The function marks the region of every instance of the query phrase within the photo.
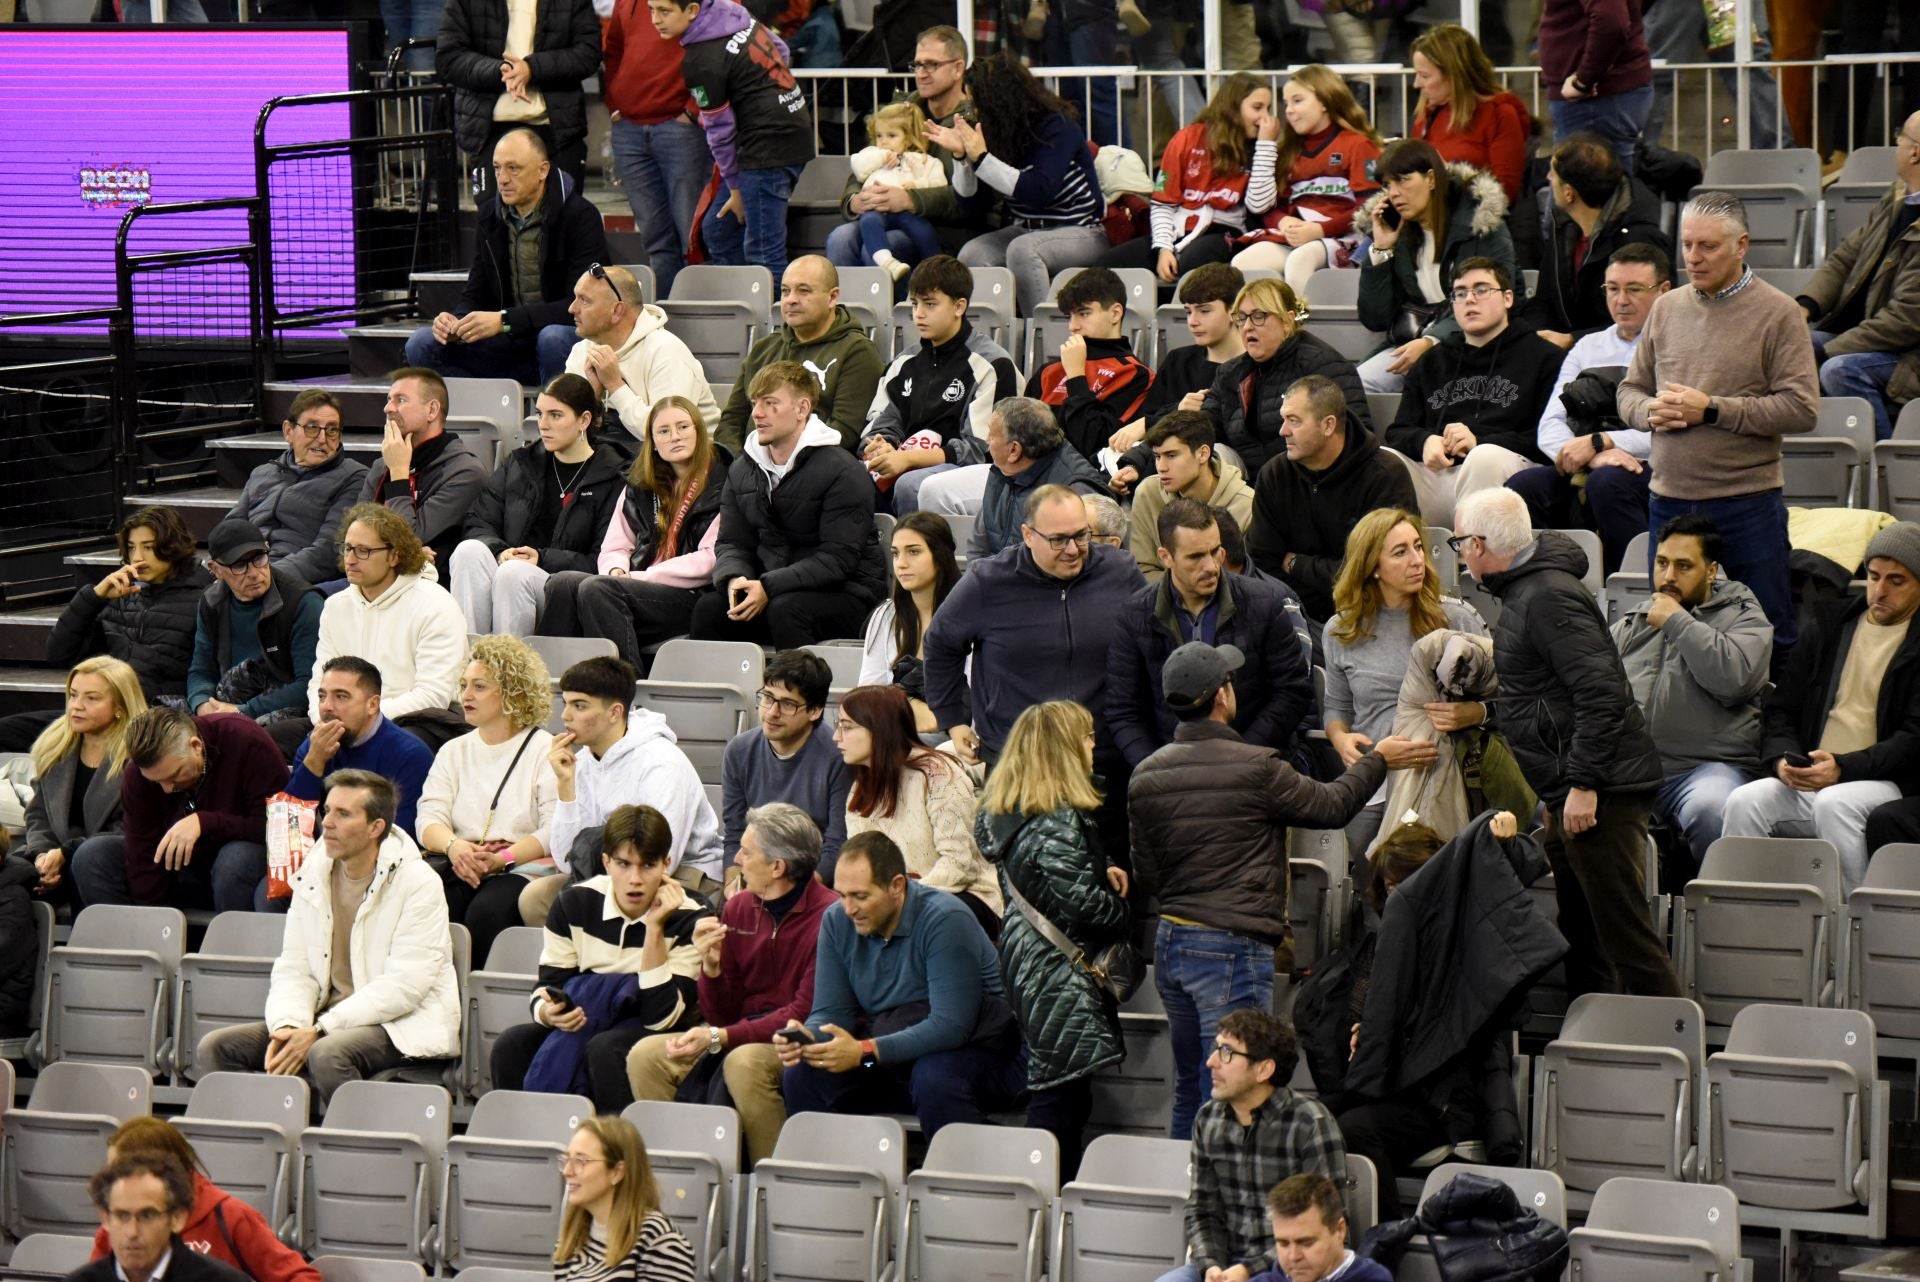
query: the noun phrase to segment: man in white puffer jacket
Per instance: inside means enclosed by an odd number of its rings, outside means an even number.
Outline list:
[[[265,1072],[278,1075],[306,1074],[323,1104],[339,1086],[416,1059],[447,1058],[459,1054],[460,1013],[447,906],[440,878],[424,863],[412,839],[394,823],[398,800],[392,783],[372,772],[348,770],[329,775],[321,840],[293,879],[293,894],[282,951],[274,967],[263,1021],[220,1029],[201,1039],[196,1056],[202,1071]]]

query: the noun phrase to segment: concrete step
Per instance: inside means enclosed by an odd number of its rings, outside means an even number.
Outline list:
[[[463,270],[443,271],[415,271],[410,276],[416,291],[420,314],[431,318],[443,311],[458,312],[460,298],[466,284],[467,272]]]
[[[383,378],[393,370],[406,365],[405,346],[407,340],[415,330],[428,323],[430,318],[402,320],[350,328],[346,331],[348,364],[351,376],[361,379]]]
[[[285,449],[285,441],[279,432],[262,432],[251,434],[210,438],[208,445],[214,452],[220,478],[229,485],[240,486],[254,468],[279,456]],[[378,461],[381,437],[378,433],[349,431],[342,437],[342,449],[370,467]]]
[[[152,505],[169,505],[179,511],[198,542],[204,544],[212,530],[239,499],[239,487],[206,486],[129,494],[123,497],[123,506],[129,511]]]
[[[44,667],[0,667],[0,714],[30,711],[46,711],[50,720],[57,714],[65,695],[65,672]]]
[[[384,430],[386,401],[389,393],[389,384],[385,378],[338,375],[294,381],[276,381],[265,384],[268,420],[276,424],[284,421],[294,399],[302,392],[319,388],[328,391],[340,402],[344,429],[349,432],[357,430],[377,432]],[[277,430],[272,434],[284,449],[284,441]]]
[[[47,639],[62,610],[63,605],[46,605],[0,613],[0,664],[43,663]]]

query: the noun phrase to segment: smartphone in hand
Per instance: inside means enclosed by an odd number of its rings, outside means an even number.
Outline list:
[[[1790,766],[1797,769],[1805,769],[1810,768],[1816,764],[1815,760],[1808,754],[1796,752],[1790,752],[1782,755],[1782,759]]]
[[[564,990],[553,987],[543,989],[548,1000],[559,1005],[562,1014],[574,1008],[576,1003]]]
[[[815,1043],[816,1039],[809,1029],[802,1027],[786,1027],[775,1031],[772,1036],[777,1040],[791,1044],[806,1045]]]

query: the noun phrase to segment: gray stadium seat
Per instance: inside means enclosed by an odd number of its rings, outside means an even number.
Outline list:
[[[1108,1134],[1095,1137],[1084,1150],[1080,1178],[1062,1187],[1058,1200],[1051,1262],[1052,1282],[1152,1282],[1184,1261],[1188,1249],[1183,1216],[1191,1178],[1191,1148],[1188,1141],[1146,1136]]]
[[[1321,270],[1308,277],[1305,302],[1310,312],[1305,328],[1357,364],[1387,344],[1388,335],[1367,329],[1358,316],[1357,303],[1360,272],[1356,270]],[[1384,428],[1384,422],[1377,422],[1376,427]]]
[[[771,1282],[775,1279],[804,1278],[814,1282],[879,1282],[891,1267],[890,1250],[894,1238],[893,1207],[905,1178],[905,1134],[893,1118],[802,1113],[790,1117],[782,1130],[773,1157],[759,1163],[750,1177],[747,1238],[743,1252],[742,1282]]]
[[[525,415],[525,388],[515,379],[449,377],[445,380],[448,388],[447,425],[449,430],[475,438],[476,454],[491,467],[497,466],[506,454],[520,446]]]
[[[1651,594],[1650,553],[1651,538],[1647,532],[1635,534],[1624,553],[1620,569],[1607,576],[1605,583],[1606,616],[1609,627],[1637,607]]]
[[[545,939],[544,927],[520,926],[510,927],[495,938],[488,955],[486,969],[469,973],[467,991],[465,1091],[477,1099],[492,1089],[491,1060],[492,1046],[502,1032],[531,1020],[529,1000],[537,982],[538,963]]]
[[[20,1273],[70,1274],[90,1262],[93,1244],[92,1236],[37,1233],[28,1236],[15,1247],[6,1267],[9,1274]]]
[[[1733,1282],[1742,1275],[1739,1202],[1730,1190],[1720,1186],[1623,1177],[1609,1180],[1597,1191],[1585,1226],[1571,1230],[1569,1276],[1577,1282]]]
[[[86,1189],[87,1181],[100,1165],[108,1138],[122,1122],[151,1112],[151,1078],[144,1069],[132,1066],[62,1062],[47,1065],[36,1079],[27,1107],[10,1109],[5,1115],[4,1158],[0,1162],[6,1232],[17,1239],[32,1233],[91,1234],[99,1223]]]
[[[636,686],[636,704],[661,713],[673,729],[680,748],[692,762],[703,782],[722,782],[721,768],[726,746],[734,736],[751,725],[757,712],[756,693],[762,683],[766,653],[757,645],[742,642],[704,641],[679,638],[665,642],[655,656],[648,676]]]
[[[891,276],[882,268],[876,267],[838,267],[840,303],[848,308],[858,324],[866,328],[879,351],[883,363],[891,359],[893,336],[891,320],[894,303],[894,286]]]
[[[806,163],[794,185],[788,203],[787,234],[792,256],[823,251],[830,234],[846,221],[841,211],[841,203],[847,181],[852,174],[848,155],[817,155]]]
[[[203,1075],[189,1098],[186,1114],[173,1123],[195,1148],[213,1180],[232,1195],[254,1207],[278,1233],[292,1232],[299,1138],[308,1125],[310,1089],[304,1077],[270,1076],[259,1073],[214,1072]]]
[[[536,1269],[550,1263],[565,1206],[564,1178],[555,1165],[580,1121],[594,1114],[592,1102],[577,1095],[495,1090],[477,1102],[464,1134],[447,1141],[440,1193],[440,1233],[435,1258],[440,1265],[456,1269],[480,1265]]]
[[[557,682],[567,668],[586,659],[600,657],[619,657],[618,648],[610,639],[598,637],[562,637],[536,635],[525,638],[527,643],[541,658],[548,669],[551,679]]]
[[[43,898],[36,898],[31,902],[36,930],[36,967],[26,1034],[15,1038],[0,1038],[0,1060],[26,1060],[43,1024],[50,978],[50,959],[57,920],[54,906]]]
[[[1891,439],[1876,442],[1873,448],[1876,506],[1901,520],[1920,520],[1920,400],[1907,404],[1896,417]]]
[[[1702,1109],[1700,1087],[1705,1058],[1705,1019],[1698,1005],[1687,999],[1593,993],[1577,997],[1567,1011],[1559,1035],[1539,1056],[1534,1097],[1533,1164],[1560,1176],[1570,1191],[1593,1193],[1611,1178],[1628,1176],[1676,1181],[1696,1178],[1699,1167],[1696,1129]]]
[[[1904,1043],[1908,1055],[1920,1055],[1920,935],[1913,928],[1920,915],[1920,845],[1899,843],[1883,846],[1872,855],[1864,883],[1848,897],[1842,958],[1844,1006],[1863,1011],[1873,1018],[1882,1055],[1889,1053],[1889,1042]]]
[[[1095,1074],[1092,1126],[1099,1131],[1118,1131],[1133,1135],[1165,1135],[1170,1121],[1175,1070],[1169,1025],[1162,1000],[1150,974],[1119,1011],[1126,1052],[1124,1062]]]
[[[301,1165],[297,1243],[308,1254],[333,1253],[431,1263],[435,1243],[434,1216],[439,1170],[449,1136],[452,1099],[443,1087],[411,1083],[359,1081],[346,1083],[333,1094],[323,1125],[308,1128],[299,1138]]]
[[[1791,297],[1795,297],[1804,291],[1806,285],[1815,274],[1815,269],[1810,267],[1768,267],[1756,266],[1754,270],[1756,276]]]
[[[1458,557],[1446,540],[1452,536],[1451,529],[1441,526],[1422,525],[1423,535],[1429,556],[1433,560],[1444,590],[1458,595],[1461,576],[1464,572]]]
[[[711,380],[735,381],[745,354],[757,337],[771,329],[776,284],[763,266],[726,266],[703,264],[683,268],[675,277],[664,305],[671,331],[688,345]]]
[[[1369,416],[1372,421],[1376,438],[1383,439],[1386,430],[1393,422],[1397,416],[1402,394],[1397,392],[1370,392],[1366,394]],[[1417,459],[1408,461],[1417,465]],[[1453,531],[1447,530],[1449,537]]]
[[[1288,910],[1294,938],[1294,968],[1304,970],[1313,968],[1317,961],[1333,956],[1341,946],[1341,930],[1352,888],[1349,870],[1349,854],[1343,830],[1313,830],[1294,828],[1288,831],[1289,867],[1291,882]]]
[[[1724,191],[1739,198],[1745,205],[1751,240],[1746,261],[1756,267],[1801,267],[1823,255],[1824,230],[1817,216],[1821,195],[1821,162],[1818,153],[1806,148],[1769,150],[1721,150],[1709,156],[1702,181],[1693,194],[1708,190]]]
[[[1050,1132],[1032,1128],[954,1123],[942,1128],[930,1141],[923,1165],[906,1179],[899,1265],[903,1276],[930,1279],[1005,1279],[1009,1282],[1038,1282],[1045,1269],[1046,1243],[1053,1199],[1058,1190],[1058,1143]]]
[[[465,925],[455,922],[450,925],[453,959],[457,989],[457,1008],[461,1014],[461,1026],[456,1042],[462,1053],[447,1058],[411,1060],[400,1066],[382,1070],[373,1075],[372,1081],[411,1083],[439,1086],[456,1098],[461,1098],[466,1072],[464,1061],[466,1038],[467,989],[471,970],[472,937]]]
[[[177,909],[150,906],[95,905],[84,908],[75,919],[69,943],[52,951],[49,1002],[39,1042],[40,1062],[75,1060],[138,1066],[151,1074],[162,1070],[170,1060],[172,991],[186,940],[186,916]]]
[[[323,1282],[424,1282],[427,1272],[417,1263],[405,1261],[363,1258],[329,1254],[314,1257],[312,1262],[321,1275]]]
[[[1827,246],[1830,251],[1869,220],[1873,208],[1886,193],[1895,173],[1898,148],[1891,146],[1860,146],[1849,153],[1835,181],[1826,187],[1823,197],[1828,221]]]
[[[1003,267],[976,267],[970,268],[974,289],[968,304],[967,319],[974,328],[999,345],[1017,360],[1021,351],[1021,329],[1017,315],[1015,282],[1010,269]],[[892,314],[893,351],[896,356],[902,352],[917,350],[921,341],[913,323],[910,299],[895,304]]]
[[[1713,1102],[1707,1176],[1739,1196],[1744,1223],[1881,1236],[1886,1232],[1888,1087],[1877,1075],[1875,1033],[1871,1017],[1857,1011],[1757,1005],[1744,1008],[1734,1020],[1725,1050],[1708,1059],[1707,1076]]]
[[[621,1115],[640,1131],[659,1185],[676,1191],[671,1198],[663,1198],[663,1211],[695,1247],[697,1279],[732,1279],[735,1233],[740,1211],[739,1196],[741,1129],[734,1109],[712,1105],[655,1101],[635,1101]]]
[[[650,264],[636,263],[618,264],[634,276],[643,304],[655,304],[659,302],[657,279]]]
[[[1047,295],[1028,320],[1022,367],[1035,371],[1057,357],[1059,347],[1069,334],[1068,322],[1054,301],[1065,283],[1086,269],[1078,266],[1056,273],[1050,284]],[[1152,343],[1158,297],[1158,282],[1152,271],[1141,268],[1120,268],[1115,270],[1128,291],[1124,334],[1137,357],[1151,366],[1154,362]]]
[[[1843,902],[1839,858],[1831,844],[1817,839],[1721,837],[1709,847],[1697,876],[1688,883],[1675,924],[1673,952],[1683,993],[1699,1003],[1711,1026],[1728,1027],[1741,1007],[1756,1003],[1830,1006],[1834,998],[1833,938]]]
[[[218,914],[209,925],[198,950],[181,958],[176,986],[175,1025],[171,1063],[176,1082],[191,1082],[200,1076],[195,1058],[200,1038],[218,1029],[259,1020],[265,1007],[273,964],[281,950],[287,918],[285,914],[230,911]]]
[[[1563,529],[1555,531],[1577,544],[1587,559],[1587,570],[1581,581],[1597,604],[1604,605],[1604,568],[1602,544],[1597,533],[1583,529]]]
[[[1816,424],[1811,434],[1781,436],[1784,483],[1783,496],[1789,507],[1866,507],[1868,502],[1869,463],[1875,439],[1875,419],[1872,406],[1862,398],[1821,396]]]
[[[1348,1152],[1345,1156],[1346,1175],[1342,1185],[1342,1198],[1345,1205],[1350,1244],[1357,1245],[1378,1222],[1378,1171],[1369,1158]]]
[[[821,658],[827,663],[832,674],[831,685],[834,689],[843,691],[859,685],[859,673],[863,656],[863,650],[857,646],[829,644],[817,644],[803,647],[809,652]]]
[[[1504,1182],[1515,1191],[1521,1206],[1531,1209],[1542,1218],[1563,1226],[1567,1224],[1565,1189],[1558,1176],[1548,1171],[1457,1163],[1447,1163],[1436,1167],[1427,1175],[1418,1201],[1422,1206],[1457,1175],[1468,1172]],[[1415,1234],[1394,1275],[1396,1282],[1442,1282],[1442,1276],[1425,1234]]]

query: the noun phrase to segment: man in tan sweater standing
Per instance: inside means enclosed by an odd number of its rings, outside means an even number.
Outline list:
[[[1742,201],[1727,193],[1703,192],[1690,200],[1681,213],[1681,246],[1689,283],[1655,302],[1618,395],[1618,413],[1628,427],[1652,431],[1650,521],[1652,530],[1688,512],[1709,517],[1725,538],[1725,574],[1750,587],[1774,628],[1775,669],[1796,638],[1797,628],[1789,586],[1787,524],[1779,437],[1813,429],[1817,415],[1819,390],[1816,361],[1803,314],[1794,300],[1757,277],[1745,261],[1749,240]]]

